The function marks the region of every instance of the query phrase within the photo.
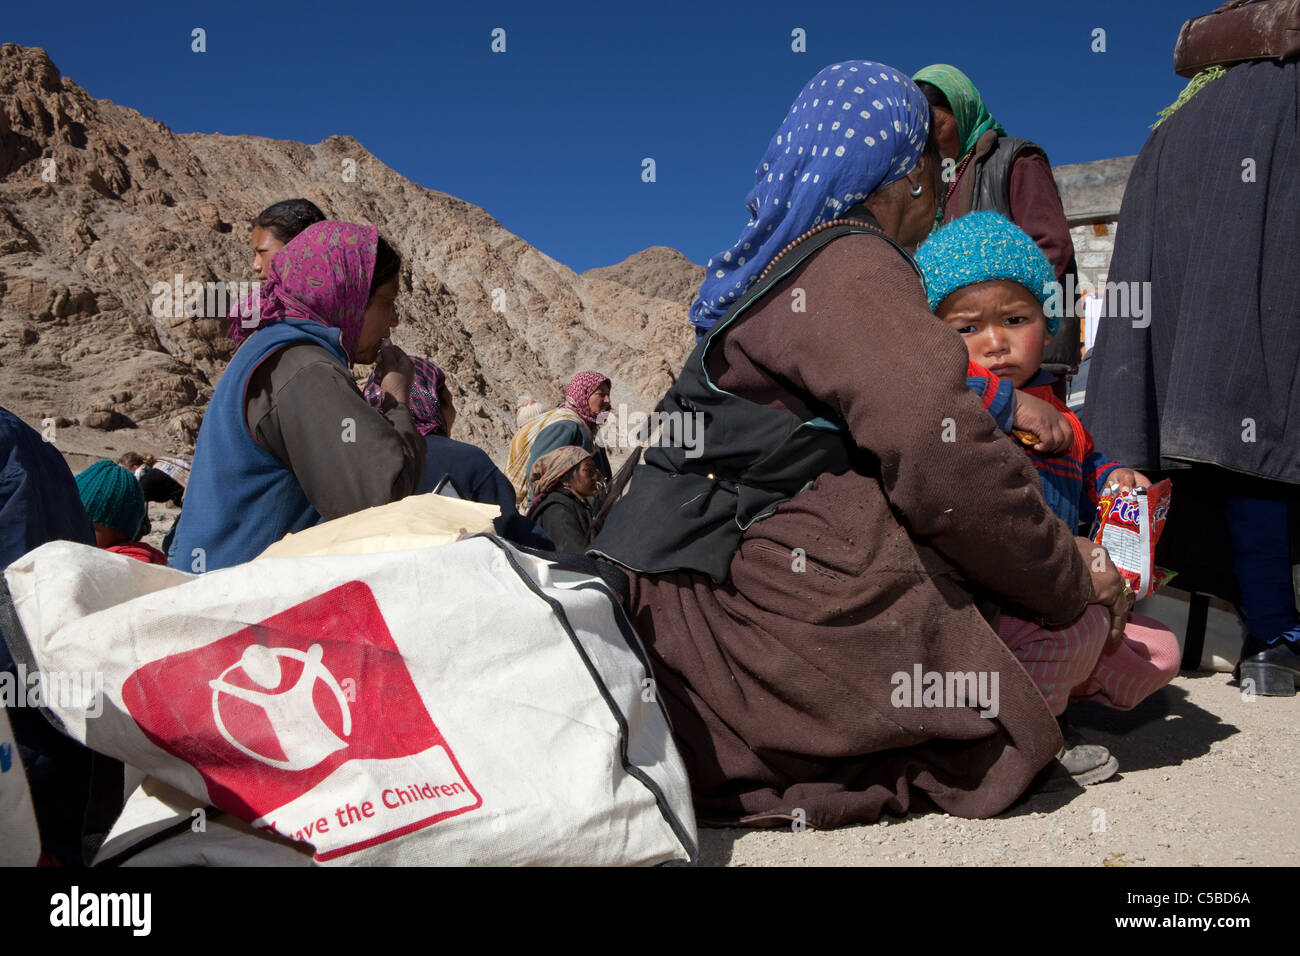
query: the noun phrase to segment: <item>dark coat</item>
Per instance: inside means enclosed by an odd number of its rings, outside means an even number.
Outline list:
[[[41,435],[6,409],[0,410],[0,571],[32,549],[53,540],[65,540],[95,546],[94,529],[83,508],[72,473],[54,444],[44,441]],[[17,707],[8,712],[33,799],[43,848],[67,866],[83,865],[82,828],[91,794],[93,753],[53,728],[36,707]],[[4,636],[0,634],[0,669],[17,676],[17,669]],[[18,683],[18,694],[26,694],[28,688]]]
[[[1115,459],[1144,470],[1173,470],[1199,462],[1262,478],[1300,485],[1300,266],[1296,237],[1300,216],[1300,180],[1294,165],[1300,150],[1300,60],[1246,62],[1206,85],[1152,134],[1136,160],[1125,191],[1108,283],[1150,283],[1146,316],[1114,315],[1101,320],[1092,357],[1084,421],[1098,444]]]
[[[498,535],[516,544],[553,551],[551,539],[531,521],[518,513],[515,492],[506,476],[496,467],[483,449],[439,434],[426,434],[426,461],[424,474],[416,493],[433,492],[444,478],[449,479],[454,485],[458,494],[471,501],[498,505],[502,513],[494,522],[494,529]]]
[[[581,553],[585,552],[589,543],[593,515],[586,503],[567,488],[559,487],[549,493],[530,513],[531,518],[554,540],[555,550],[562,552]]]

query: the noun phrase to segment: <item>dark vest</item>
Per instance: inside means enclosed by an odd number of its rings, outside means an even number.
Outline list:
[[[872,225],[840,225],[814,235],[783,256],[765,279],[744,295],[695,347],[681,374],[657,408],[680,439],[685,415],[701,416],[692,448],[668,440],[647,448],[641,464],[634,469],[628,493],[611,509],[605,524],[588,551],[643,574],[685,570],[707,574],[715,583],[724,584],[744,532],[755,522],[773,514],[781,504],[805,489],[820,475],[847,472],[858,452],[843,422],[820,416],[803,418],[784,410],[765,407],[720,389],[709,377],[706,364],[711,351],[720,348],[724,336],[747,318],[750,308],[808,257],[834,239],[847,234],[871,233],[895,243]]]
[[[971,211],[994,211],[1006,218],[1011,219],[1009,197],[1010,174],[1015,160],[1022,153],[1038,153],[1046,159],[1046,153],[1035,144],[1023,139],[999,135],[992,150],[974,161],[972,173],[974,177]]]

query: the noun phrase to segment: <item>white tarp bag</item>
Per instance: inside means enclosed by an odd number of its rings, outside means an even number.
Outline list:
[[[93,673],[103,698],[72,707],[64,700],[47,702],[47,714],[71,736],[205,805],[210,804],[259,830],[312,846],[315,862],[342,864],[645,864],[695,860],[697,841],[687,779],[638,640],[607,585],[483,535],[439,547],[361,555],[265,558],[198,577],[69,542],[50,542],[16,561],[5,573],[11,601],[0,601],[0,623],[16,660],[43,671]]]
[[[34,866],[40,857],[41,845],[34,810],[23,766],[5,708],[0,706],[0,866]]]

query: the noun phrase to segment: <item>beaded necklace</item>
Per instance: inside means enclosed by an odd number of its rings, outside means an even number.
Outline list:
[[[755,284],[760,284],[772,270],[781,258],[791,251],[795,246],[820,232],[837,226],[848,225],[862,227],[887,238],[887,234],[876,226],[861,220],[842,218],[838,218],[818,225],[808,230],[793,240],[780,250],[758,277]]]

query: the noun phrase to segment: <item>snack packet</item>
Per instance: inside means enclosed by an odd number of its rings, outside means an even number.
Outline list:
[[[1106,548],[1114,564],[1133,589],[1136,599],[1140,600],[1169,582],[1176,574],[1154,564],[1155,548],[1165,522],[1171,501],[1171,482],[1167,479],[1145,488],[1136,488],[1123,495],[1117,489],[1107,488],[1101,496],[1097,517],[1091,539]]]

